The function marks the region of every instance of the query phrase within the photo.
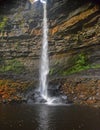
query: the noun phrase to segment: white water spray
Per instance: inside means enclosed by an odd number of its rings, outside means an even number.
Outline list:
[[[42,0],[41,1],[43,4],[43,11],[44,9],[43,18],[43,34],[42,49],[41,59],[40,72],[40,92],[42,97],[46,100],[48,100],[48,91],[47,88],[48,90],[48,85],[47,78],[49,71],[49,65],[48,50],[48,32],[47,17],[47,11],[46,7],[47,9],[47,5],[46,1]]]

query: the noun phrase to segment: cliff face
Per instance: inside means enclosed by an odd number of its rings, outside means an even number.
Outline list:
[[[49,37],[48,35],[49,42],[49,46],[50,68],[50,75],[66,75],[77,71],[76,67],[80,70],[96,67],[100,67],[100,12],[99,5],[91,2],[86,2],[82,0],[80,2],[77,0],[49,0],[48,3],[48,17]],[[0,73],[18,73],[20,74],[25,73],[31,74],[36,77],[38,75],[39,65],[39,61],[41,52],[42,34],[42,29],[43,9],[42,5],[39,1],[32,6],[29,1],[22,0],[20,1],[13,1],[10,5],[10,3],[3,3],[2,9],[0,6],[0,64]]]

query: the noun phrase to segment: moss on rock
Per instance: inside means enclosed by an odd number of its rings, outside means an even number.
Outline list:
[[[19,73],[23,72],[25,68],[23,64],[21,62],[16,59],[14,59],[10,60],[3,61],[4,63],[5,64],[1,64],[0,67],[0,72],[3,72],[1,73],[6,72],[12,71],[11,72]]]

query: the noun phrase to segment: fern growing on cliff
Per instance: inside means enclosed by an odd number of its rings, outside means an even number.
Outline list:
[[[79,72],[83,70],[89,69],[90,67],[90,66],[87,61],[87,57],[83,54],[79,54],[75,59],[74,64],[72,67],[63,72],[63,75],[73,74],[74,73]]]

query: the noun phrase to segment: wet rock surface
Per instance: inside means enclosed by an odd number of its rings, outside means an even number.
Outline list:
[[[60,90],[66,95],[67,95],[68,100],[76,104],[81,104],[93,106],[100,107],[100,70],[93,70],[95,71],[91,70],[90,70],[91,73],[88,72],[90,71],[85,71],[83,72],[68,76],[68,77],[63,78],[59,78],[51,82],[53,82],[60,83],[61,85],[61,86]],[[95,72],[97,71],[97,73]],[[96,74],[93,74],[94,73]]]
[[[98,107],[100,107],[100,70],[98,69],[92,69],[90,70],[89,70],[81,72],[67,76],[61,77],[55,77],[50,79],[49,84],[48,92],[49,96],[50,96],[55,99],[54,102],[56,104],[60,102],[61,104],[61,102],[69,104],[72,103],[77,104],[88,105]],[[38,80],[33,79],[29,78],[27,80],[27,75],[25,79],[25,75],[24,74],[24,78],[21,79],[19,76],[20,80],[11,77],[11,79],[8,79],[8,77],[4,77],[7,79],[4,79],[0,80],[0,103],[46,103],[46,99],[45,101],[41,96],[40,92],[37,89]]]
[[[26,93],[31,87],[34,83],[32,82],[25,81],[27,82],[24,81],[24,82],[21,80],[16,80],[16,81],[12,79],[0,79],[0,103],[5,103],[3,104],[8,103],[20,103],[27,102],[27,99],[25,95]]]
[[[50,104],[48,103],[53,104],[51,103],[56,104],[68,104],[69,102],[67,99],[67,95],[66,95],[60,91],[60,87],[55,85],[51,86],[50,84],[48,90],[48,95],[47,99],[44,99],[44,98],[41,93],[37,88],[33,90],[33,91],[28,93],[27,98],[27,102],[30,103],[41,103]]]
[[[94,65],[100,65],[100,41],[100,22],[99,5],[94,2],[90,1],[85,1],[81,0],[80,2],[76,0],[75,1],[71,0],[65,0],[61,1],[57,0],[49,0],[48,3],[48,19],[49,33],[48,37],[49,43],[49,47],[50,69],[51,75],[56,75],[58,76],[62,74],[63,76],[63,72],[74,65],[71,59],[75,58],[81,53],[87,56],[87,64]],[[28,0],[20,0],[12,2],[9,7],[8,5],[3,3],[3,5],[0,12],[1,17],[0,20],[3,25],[0,29],[0,69],[1,67],[0,73],[9,73],[9,76],[12,73],[29,73],[29,77],[32,73],[34,77],[38,76],[39,62],[41,50],[42,36],[42,30],[43,8],[42,3],[38,2],[33,5],[32,6]],[[11,8],[6,13],[5,8]],[[19,71],[15,70],[19,68]]]
[[[49,88],[50,92],[50,95],[58,95],[58,88],[62,91],[59,93],[67,95],[68,101],[80,104],[87,104],[100,106],[100,60],[100,6],[98,3],[90,1],[76,0],[49,0],[48,5],[48,19],[49,33],[48,37],[49,45],[50,72],[49,75],[50,79],[55,79],[49,82],[56,87]],[[30,87],[34,87],[34,81],[37,82],[39,73],[39,63],[41,51],[42,33],[42,29],[43,9],[42,5],[39,1],[33,5],[30,4],[28,0],[20,0],[14,1],[4,0],[6,1],[0,0],[0,2],[2,1],[2,4],[0,4],[0,79],[4,80],[0,85],[0,102],[4,102],[4,103],[12,101],[13,102],[27,101],[28,99],[23,94],[24,92],[22,87],[24,82],[26,82],[27,89],[29,88],[28,92],[30,91]],[[76,68],[76,65],[82,72],[70,75],[69,71],[66,70],[71,70]],[[11,87],[13,83],[19,81],[16,87]],[[42,100],[41,99],[38,93],[34,96],[38,97],[38,100]],[[10,83],[5,81],[10,80]],[[84,68],[86,69],[84,72]],[[7,4],[4,3],[7,2]]]

